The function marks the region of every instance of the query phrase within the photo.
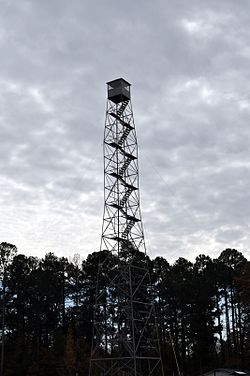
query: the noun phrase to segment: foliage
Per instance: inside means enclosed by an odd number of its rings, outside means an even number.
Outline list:
[[[49,253],[42,259],[16,254],[16,247],[7,243],[0,243],[1,302],[5,301],[5,307],[1,311],[1,322],[5,323],[1,331],[5,336],[4,376],[30,376],[57,375],[65,376],[86,375],[88,370],[92,331],[94,298],[98,272],[98,262],[105,263],[105,267],[112,269],[117,267],[117,259],[107,251],[91,253],[82,263],[61,258]],[[171,266],[162,256],[151,260],[140,253],[133,263],[140,265],[145,262],[150,267],[153,296],[155,303],[165,374],[176,374],[179,368],[183,375],[197,375],[219,366],[250,367],[250,264],[241,253],[234,249],[226,249],[214,260],[205,255],[199,255],[193,263],[181,257]],[[98,277],[99,287],[105,291],[108,282],[104,274]],[[128,255],[124,249],[120,263],[126,263],[126,259],[131,256],[132,250]],[[106,311],[107,323],[111,322],[107,316],[113,312]]]

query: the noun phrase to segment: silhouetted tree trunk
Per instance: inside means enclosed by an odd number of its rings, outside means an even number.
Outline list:
[[[8,267],[17,251],[16,246],[9,243],[4,242],[0,244],[0,271],[1,275],[2,293],[2,331],[1,350],[1,354],[0,375],[3,376],[4,374],[4,367],[5,345],[5,320],[6,298],[6,285],[7,267]]]

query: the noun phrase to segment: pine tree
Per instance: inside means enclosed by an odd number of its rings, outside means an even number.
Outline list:
[[[67,334],[66,341],[64,358],[65,366],[68,373],[68,376],[75,376],[76,368],[76,357],[75,350],[73,332],[73,328],[71,323],[70,325]]]

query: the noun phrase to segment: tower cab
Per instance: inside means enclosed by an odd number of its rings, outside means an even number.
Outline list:
[[[130,100],[130,86],[132,85],[122,78],[120,78],[109,82],[107,82],[108,90],[108,99],[117,104],[121,102],[127,101]]]

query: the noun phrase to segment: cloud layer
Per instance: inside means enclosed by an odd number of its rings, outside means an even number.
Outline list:
[[[181,256],[192,259],[201,252],[216,257],[225,247],[235,247],[249,257],[250,231],[249,225],[250,147],[249,115],[250,111],[249,71],[250,49],[249,4],[227,0],[203,2],[199,1],[136,1],[120,2],[109,0],[105,2],[53,0],[16,2],[3,0],[0,13],[1,24],[0,33],[1,58],[0,65],[0,134],[1,138],[0,159],[0,240],[16,244],[20,252],[41,256],[48,251],[67,256],[78,251],[84,257],[90,252],[99,249],[103,206],[103,172],[102,149],[106,95],[106,82],[118,77],[123,77],[132,83],[132,98],[140,152],[140,174],[142,211],[148,252],[151,256],[162,255],[171,261]]]

